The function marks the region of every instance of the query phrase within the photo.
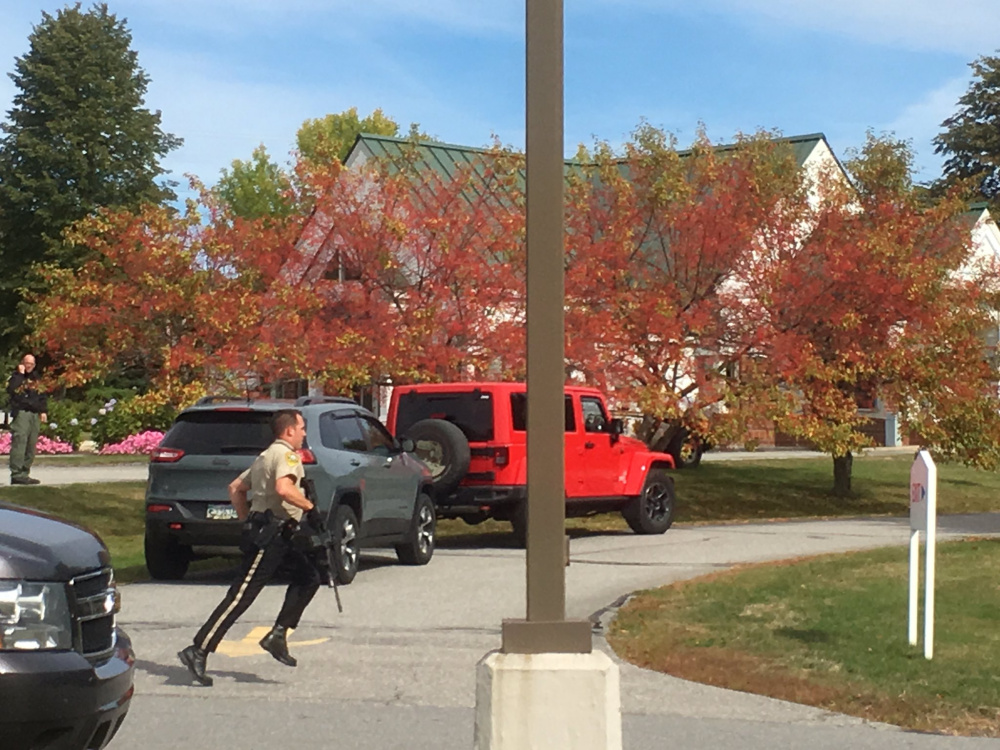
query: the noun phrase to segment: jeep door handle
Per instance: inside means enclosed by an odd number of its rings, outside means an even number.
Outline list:
[[[355,466],[359,466],[361,465],[361,461],[356,459],[352,459],[350,462],[350,465]]]
[[[593,449],[596,445],[592,442],[587,441],[584,445],[585,448],[589,449]]]

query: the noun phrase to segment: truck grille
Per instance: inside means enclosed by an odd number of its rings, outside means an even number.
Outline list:
[[[76,577],[69,582],[70,604],[74,629],[74,648],[93,663],[101,661],[112,655],[115,645],[115,615],[117,608],[117,592],[111,568],[105,568]]]

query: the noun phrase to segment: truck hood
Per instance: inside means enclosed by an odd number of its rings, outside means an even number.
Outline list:
[[[22,579],[40,581],[67,581],[76,575],[110,565],[110,555],[102,541],[94,533],[79,526],[56,518],[36,510],[0,503],[0,579]]]

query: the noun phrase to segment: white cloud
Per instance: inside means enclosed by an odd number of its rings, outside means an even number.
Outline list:
[[[711,11],[721,15],[737,14],[752,20],[765,20],[770,25],[794,27],[813,31],[838,33],[870,43],[907,49],[944,51],[972,58],[995,51],[1000,44],[996,29],[1000,21],[1000,3],[994,0],[702,0],[694,11],[686,0],[587,0],[592,4],[642,7],[648,10],[690,14]]]

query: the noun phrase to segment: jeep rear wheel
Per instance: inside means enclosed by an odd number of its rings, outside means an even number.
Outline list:
[[[653,468],[649,472],[641,494],[622,510],[622,514],[631,529],[637,534],[662,534],[672,526],[674,514],[674,484],[673,479],[666,470]]]
[[[431,470],[433,487],[437,497],[444,497],[456,489],[468,471],[471,458],[469,443],[461,429],[453,423],[437,419],[424,419],[411,426],[404,437],[414,440],[416,454]]]
[[[188,546],[179,544],[173,537],[151,534],[147,532],[144,541],[144,551],[146,567],[153,579],[158,580],[182,580],[187,571],[192,557],[192,549]]]

